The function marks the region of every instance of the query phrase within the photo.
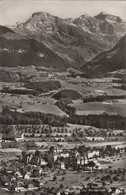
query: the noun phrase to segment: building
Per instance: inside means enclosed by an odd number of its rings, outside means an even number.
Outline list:
[[[30,178],[30,174],[31,173],[27,172],[24,177],[24,179],[29,180]]]
[[[67,151],[66,153],[61,151],[62,152],[55,152],[54,156],[54,160],[55,162],[58,158],[62,157],[65,158],[69,157],[69,153]]]
[[[61,169],[64,170],[65,168],[65,163],[63,162],[61,162]]]
[[[103,137],[93,137],[89,136],[91,137],[87,137],[85,138],[89,141],[104,141],[106,139]]]
[[[50,135],[53,137],[70,137],[72,133],[67,132],[69,133],[64,133],[54,132]]]
[[[89,151],[87,154],[87,158],[90,159],[90,158],[99,157],[100,153],[98,150],[92,150],[94,151]]]
[[[2,142],[2,133],[0,133],[0,142]]]
[[[61,137],[56,138],[55,136],[54,141],[57,142],[65,142],[65,139]]]
[[[19,142],[17,141],[23,141],[24,139],[24,134],[22,133],[17,133],[15,137],[15,141]]]
[[[42,166],[46,166],[47,164],[47,162],[43,159],[41,159],[40,164]]]

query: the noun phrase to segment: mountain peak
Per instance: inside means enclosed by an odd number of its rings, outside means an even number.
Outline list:
[[[45,18],[52,16],[52,15],[47,12],[35,12],[37,13],[33,13],[31,17],[32,18],[40,17]]]
[[[100,15],[111,15],[106,12],[100,12],[99,16]]]
[[[108,49],[112,48],[125,33],[126,31],[126,23],[120,23],[113,20],[107,19],[97,19],[84,13],[83,15],[77,18],[61,18],[57,16],[50,14],[46,12],[37,12],[32,14],[31,18],[30,18],[25,22],[20,25],[18,25],[16,29],[14,29],[16,33],[20,34],[31,39],[35,39],[43,44],[47,47],[54,53],[65,61],[65,66],[70,66],[76,68],[77,63],[79,68],[87,61],[91,60],[95,56],[101,52]],[[107,13],[102,12],[99,17],[103,16]]]
[[[101,12],[96,16],[94,17],[97,19],[104,20],[108,20],[113,21],[119,23],[123,22],[123,21],[119,16],[115,16],[107,13],[105,12]]]
[[[77,20],[83,20],[91,18],[93,18],[87,14],[84,14],[79,17],[74,19]]]
[[[84,18],[91,17],[91,15],[90,17],[87,13],[80,16],[80,17]]]

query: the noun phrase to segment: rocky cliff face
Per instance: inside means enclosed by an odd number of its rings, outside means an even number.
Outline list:
[[[75,19],[71,18],[64,19],[57,17],[45,12],[38,12],[33,14],[27,21],[21,24],[18,24],[14,30],[20,34],[28,37],[33,38],[45,44],[51,50],[66,62],[66,64],[70,64],[74,67],[79,68],[85,63],[101,52],[109,49],[113,47],[126,32],[126,23],[121,18],[107,14],[102,12],[96,16],[92,17],[87,15],[83,15]]]
[[[126,34],[113,48],[107,51],[103,52],[98,55],[92,60],[87,63],[88,64],[83,65],[82,69],[87,77],[93,78],[94,77],[102,77],[106,75],[109,72],[115,71],[121,69],[126,69]]]

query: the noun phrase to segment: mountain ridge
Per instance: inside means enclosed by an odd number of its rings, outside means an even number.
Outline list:
[[[53,51],[48,48],[42,43],[41,43],[34,39],[29,39],[26,37],[16,33],[3,26],[3,28],[1,25],[1,30],[0,32],[2,32],[0,36],[0,66],[6,66],[10,67],[21,66],[29,66],[33,65],[38,66],[43,66],[50,67],[59,68],[60,70],[63,65],[63,69],[66,65],[66,64],[63,59],[56,55]]]
[[[122,69],[126,69],[126,56],[125,58],[126,50],[126,34],[125,36],[121,38],[119,42],[111,49],[107,51],[103,52],[98,55],[92,60],[90,61],[86,64],[82,66],[82,69],[87,77],[91,78],[96,77],[102,77],[106,75],[107,73]]]
[[[37,12],[32,14],[30,18],[23,23],[17,24],[16,28],[10,29],[5,27],[0,26],[0,48],[1,66],[7,66],[8,64],[7,58],[9,61],[9,66],[13,66],[20,65],[25,66],[29,65],[42,66],[48,67],[60,70],[70,67],[74,68],[79,69],[93,59],[98,55],[113,48],[124,35],[126,31],[126,22],[119,17],[108,14],[102,12],[96,16],[92,17],[86,14],[82,15],[77,18],[65,18],[65,19],[54,16],[46,12]],[[86,69],[86,65],[84,69]],[[24,51],[27,50],[27,52]]]
[[[54,16],[46,12],[37,12],[32,14],[30,18],[23,23],[17,25],[14,31],[29,38],[33,38],[49,47],[55,53],[63,59],[66,63],[70,63],[75,67],[79,69],[82,65],[92,59],[98,54],[113,47],[119,40],[124,34],[126,30],[126,22],[121,19],[117,16],[113,16],[109,14],[107,16],[101,12],[101,13],[94,17],[86,15],[82,15],[77,18],[66,18],[64,19],[57,16]],[[100,19],[101,15],[105,17]]]

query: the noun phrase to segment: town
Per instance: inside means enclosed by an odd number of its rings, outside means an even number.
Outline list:
[[[77,127],[71,134],[69,128],[58,127],[56,128],[46,125],[35,125],[7,126],[1,125],[2,132],[1,136],[0,163],[1,167],[0,172],[0,183],[1,189],[11,192],[24,192],[25,194],[38,191],[42,194],[55,194],[59,195],[66,194],[91,194],[97,192],[97,194],[112,194],[117,192],[121,194],[126,194],[121,184],[125,185],[126,177],[126,171],[125,166],[123,163],[126,158],[126,147],[115,145],[109,145],[109,142],[102,139],[102,136],[99,140],[94,137],[93,145],[91,140],[91,136],[87,136],[87,140],[83,141],[81,139],[76,141],[77,135],[75,135],[75,130],[77,131]],[[21,133],[15,133],[14,129],[18,130]],[[124,135],[122,130],[119,136]],[[114,131],[112,136],[110,134],[110,138],[114,136]],[[71,138],[71,142],[67,141]],[[90,144],[86,146],[87,143],[92,143]],[[103,144],[103,140],[106,144]],[[117,161],[119,166],[117,166]]]

